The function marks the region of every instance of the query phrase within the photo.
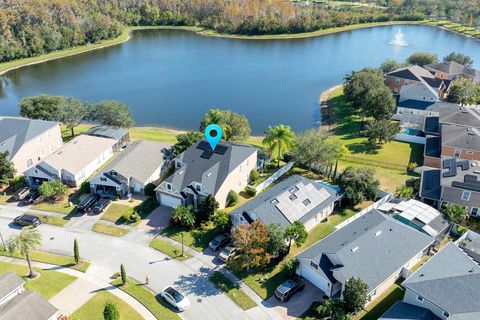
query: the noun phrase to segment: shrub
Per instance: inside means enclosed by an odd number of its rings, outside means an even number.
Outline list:
[[[146,196],[155,197],[155,193],[156,185],[152,183],[150,183],[145,186],[144,191]]]
[[[123,220],[128,222],[128,220],[129,222],[133,214],[133,210],[129,210],[125,212],[122,216],[122,218]]]
[[[126,272],[124,267],[122,263],[120,267],[120,272],[122,283],[123,285],[127,284],[128,279],[127,278]]]
[[[284,272],[286,276],[290,277],[294,275],[296,271],[296,269],[299,264],[298,260],[294,258],[292,258],[283,262],[282,261],[281,268],[282,272]]]
[[[103,316],[105,320],[119,320],[120,318],[120,314],[118,308],[116,304],[112,302],[107,302],[105,305],[103,313]]]
[[[255,196],[257,192],[255,188],[250,186],[246,186],[245,188],[245,192],[250,196],[254,197]]]
[[[409,172],[413,172],[418,166],[418,164],[414,162],[410,162],[407,167],[407,168]]]
[[[227,230],[230,225],[230,217],[229,213],[223,210],[217,210],[210,218],[211,222],[215,225],[215,227],[221,230]]]
[[[234,205],[238,202],[238,193],[233,190],[230,190],[227,196],[227,206],[230,207]]]
[[[86,181],[84,181],[81,185],[79,189],[80,194],[90,193],[90,182]]]
[[[10,185],[10,186],[13,190],[17,190],[26,186],[27,186],[27,183],[24,177],[15,177],[9,181]]]
[[[257,170],[255,168],[251,170],[249,178],[250,183],[253,183],[258,180],[260,176]]]
[[[184,227],[191,228],[195,225],[196,219],[195,214],[193,208],[190,204],[187,208],[181,205],[178,205],[174,210],[171,217],[171,221],[174,226],[180,226]]]
[[[139,222],[141,219],[141,217],[138,212],[135,212],[131,215],[130,220],[133,223]]]

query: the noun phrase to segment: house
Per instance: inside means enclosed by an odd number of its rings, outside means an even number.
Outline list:
[[[297,255],[299,263],[297,274],[303,277],[319,288],[329,297],[342,298],[344,287],[347,280],[353,277],[362,279],[368,286],[368,294],[370,301],[380,295],[400,277],[405,277],[409,269],[415,265],[427,253],[434,242],[434,238],[376,210],[372,209]]]
[[[25,281],[16,274],[11,272],[6,272],[0,276],[0,319],[5,320],[52,320],[57,319],[58,311],[55,307],[35,292],[25,290],[24,287]]]
[[[126,147],[130,141],[130,136],[128,128],[114,127],[116,126],[98,125],[100,126],[95,126],[86,131],[84,134],[92,136],[107,138],[116,140],[117,142],[113,148],[114,152],[117,152]]]
[[[256,168],[257,160],[257,149],[249,145],[231,142],[223,142],[219,143],[213,152],[207,141],[202,140],[189,148],[181,154],[174,160],[175,164],[175,173],[169,177],[158,186],[156,190],[158,202],[162,205],[170,207],[175,207],[179,205],[193,205],[195,209],[198,209],[198,203],[209,195],[213,195],[219,204],[220,208],[224,208],[226,203],[228,193],[231,190],[238,192],[242,191],[248,185],[249,177],[251,170]]]
[[[162,143],[138,140],[130,144],[126,148],[95,175],[90,181],[91,192],[103,195],[119,196],[122,197],[132,193],[144,193],[145,186],[150,183],[155,183],[168,172],[170,162],[169,158],[171,151],[171,146]]]
[[[0,152],[8,151],[9,155],[8,160],[12,162],[17,171],[17,174],[22,174],[27,170],[60,148],[63,144],[60,127],[58,122],[35,120],[17,117],[0,117]]]
[[[400,96],[400,100],[408,100],[410,99],[422,101],[435,101],[439,99],[443,99],[446,95],[450,86],[450,81],[437,78],[434,77],[431,72],[421,67],[415,65],[413,66],[403,67],[392,71],[385,75],[385,83],[392,91],[395,95]],[[411,90],[410,87],[414,87]]]
[[[398,101],[396,113],[392,119],[398,120],[401,122],[400,126],[406,128],[418,130],[426,133],[432,129],[428,126],[427,119],[436,118],[438,121],[439,114],[441,109],[448,108],[456,106],[456,104],[440,101],[425,101],[410,99]]]
[[[480,268],[477,262],[473,261],[462,249],[452,243],[448,243],[443,249],[436,254],[413,274],[401,284],[406,290],[402,301],[398,302],[387,311],[380,319],[384,320],[403,319],[413,319],[438,320],[442,319],[457,320],[475,320],[480,319],[480,301],[479,297],[480,279]]]
[[[338,191],[328,186],[297,175],[293,175],[263,192],[245,204],[234,210],[230,213],[233,226],[235,227],[242,224],[250,223],[258,219],[265,224],[277,224],[284,228],[291,225],[296,221],[302,222],[308,231],[325,219],[332,213],[335,205],[341,197]]]
[[[449,62],[444,62],[426,65],[425,68],[431,72],[436,78],[448,80],[452,80],[462,78],[470,79],[477,82],[480,82],[480,71],[470,67],[467,67],[461,64],[454,61],[447,61]]]
[[[79,135],[67,143],[61,148],[24,173],[31,186],[37,186],[44,182],[59,179],[64,183],[73,187],[77,187],[113,156],[113,147],[117,142],[116,140],[85,135]]]
[[[394,199],[377,207],[378,210],[386,214],[392,215],[393,218],[417,230],[425,233],[431,236],[437,240],[437,243],[440,243],[448,232],[450,227],[449,221],[443,217],[442,213],[427,204],[414,199],[403,200],[395,198]]]

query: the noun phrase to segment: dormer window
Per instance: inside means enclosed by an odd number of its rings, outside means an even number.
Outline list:
[[[417,300],[423,303],[424,299],[422,296],[418,295],[417,296]]]
[[[462,196],[462,200],[465,201],[469,201],[471,193],[470,191],[463,191]]]
[[[195,189],[200,192],[201,190],[201,186],[200,185],[196,185]]]
[[[172,188],[171,184],[167,183],[166,186],[167,190],[172,190]]]
[[[445,318],[449,318],[449,316],[450,316],[448,312],[445,311],[443,314],[443,315]]]
[[[181,163],[180,162],[176,162],[176,167],[179,168],[181,167]]]

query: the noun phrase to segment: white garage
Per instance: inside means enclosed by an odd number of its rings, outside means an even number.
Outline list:
[[[331,284],[329,280],[321,276],[317,271],[310,267],[309,267],[302,263],[301,262],[297,270],[297,274],[298,274],[309,281],[317,287],[327,295],[330,296],[331,292]]]
[[[181,199],[178,198],[164,193],[158,193],[159,195],[159,202],[161,205],[170,207],[174,208],[181,204]]]

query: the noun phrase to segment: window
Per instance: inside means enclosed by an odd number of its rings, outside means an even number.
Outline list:
[[[461,150],[459,149],[455,149],[454,155],[455,157],[459,157],[461,154]]]
[[[101,177],[100,180],[106,182],[107,180],[105,177]]]
[[[397,78],[395,81],[396,84],[398,85],[400,82],[401,81]]]
[[[405,80],[404,84],[406,87],[409,83],[409,81],[407,80]]]
[[[167,190],[172,190],[172,188],[171,184],[166,183],[168,184],[166,184]]]
[[[33,163],[32,159],[28,159],[27,162],[27,167],[30,167],[34,164]]]
[[[318,269],[318,265],[313,261],[311,261],[311,265],[314,269]]]
[[[477,216],[478,214],[478,210],[480,209],[473,207],[472,206],[470,214],[473,216]]]
[[[195,189],[200,192],[201,190],[201,186],[200,185],[196,185]]]
[[[462,200],[467,201],[469,201],[471,193],[470,191],[463,191],[462,196]]]
[[[443,314],[444,317],[447,318],[449,317],[449,313],[445,311]]]
[[[422,296],[418,295],[417,296],[417,300],[421,302],[423,302],[424,298]]]

